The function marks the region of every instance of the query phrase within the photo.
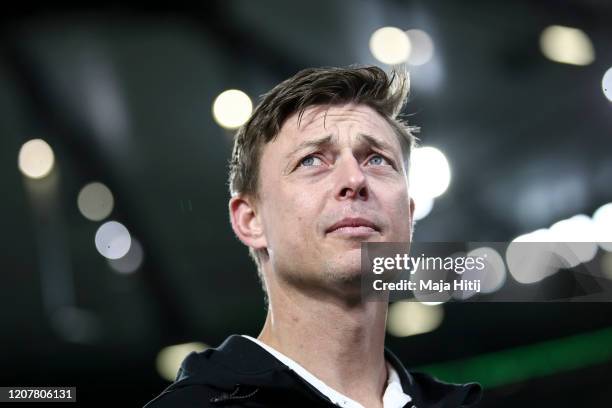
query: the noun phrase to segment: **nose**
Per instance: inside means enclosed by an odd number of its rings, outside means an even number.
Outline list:
[[[351,154],[350,156],[341,158],[338,159],[337,166],[338,175],[335,198],[339,200],[367,200],[369,194],[367,186],[367,180],[360,166],[355,157]]]

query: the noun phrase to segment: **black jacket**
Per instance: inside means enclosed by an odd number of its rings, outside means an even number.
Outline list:
[[[192,407],[235,408],[239,407],[252,408],[274,407],[291,408],[307,407],[311,408],[324,407],[337,407],[329,399],[288,367],[251,340],[238,335],[231,335],[217,349],[208,349],[200,353],[191,353],[183,362],[175,381],[156,398],[147,404],[144,408],[183,408]],[[442,382],[424,373],[408,372],[397,358],[386,348],[385,356],[398,372],[404,392],[410,395],[413,399],[404,406],[410,408],[443,408],[472,407],[480,398],[482,390],[478,383],[452,384]]]

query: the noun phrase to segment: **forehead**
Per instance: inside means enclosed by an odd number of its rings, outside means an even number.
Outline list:
[[[284,123],[277,138],[280,143],[291,145],[301,142],[306,139],[331,134],[337,136],[339,132],[347,131],[351,133],[363,133],[390,143],[399,149],[400,145],[390,124],[377,112],[369,106],[360,104],[346,104],[344,105],[316,105],[306,108],[300,120],[298,113],[292,114]]]

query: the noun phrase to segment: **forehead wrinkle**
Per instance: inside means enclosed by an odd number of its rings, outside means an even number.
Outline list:
[[[306,149],[320,149],[340,145],[340,136],[337,132],[333,132],[324,136],[313,139],[303,141],[300,143],[286,155],[287,158],[291,158],[300,151]],[[361,132],[354,134],[349,132],[349,145],[353,148],[358,148],[358,149],[370,146],[393,153],[395,152],[395,147],[386,141]]]
[[[306,147],[313,147],[326,145],[339,144],[340,133],[344,133],[338,126],[344,122],[349,134],[357,136],[351,138],[351,144],[358,143],[373,146],[385,150],[394,151],[399,147],[401,150],[401,143],[393,136],[391,142],[387,134],[395,135],[394,131],[388,123],[382,118],[377,115],[376,118],[381,120],[368,120],[363,122],[351,117],[355,115],[360,116],[368,116],[368,112],[342,111],[335,111],[329,112],[329,117],[346,117],[347,120],[341,120],[336,123],[331,124],[329,128],[324,124],[325,136],[316,138],[308,137],[314,134],[319,133],[320,127],[313,127],[309,129],[316,121],[321,119],[323,107],[317,107],[315,111],[310,113],[308,122],[298,128],[294,128],[293,136],[296,138],[305,137],[309,139],[301,142],[287,155],[290,156],[296,152]],[[360,128],[355,132],[351,131],[356,127]],[[330,109],[325,109],[326,116]],[[336,131],[330,129],[336,127]]]
[[[330,145],[334,143],[335,138],[333,134],[329,134],[322,137],[316,139],[308,140],[303,141],[296,146],[291,152],[287,154],[287,157],[291,157],[298,152],[306,148],[319,147]]]
[[[358,133],[357,136],[360,142],[364,144],[370,145],[380,149],[385,150],[392,152],[396,150],[397,146],[395,146],[382,138],[378,138],[374,136],[364,133]],[[401,148],[401,144],[399,147]]]
[[[394,153],[397,148],[402,149],[401,143],[394,137],[389,141],[389,136],[396,133],[383,117],[367,105],[354,105],[347,108],[342,106],[315,105],[305,109],[304,121],[300,124],[296,114],[289,125],[294,140],[305,138],[310,139],[301,142],[286,155],[288,159],[304,148],[329,146],[340,142],[339,126],[344,122],[348,127],[349,134],[355,135],[350,129],[358,127],[357,139],[351,137],[350,145],[357,144],[373,146]],[[327,116],[334,118],[345,118],[327,126],[325,120]],[[326,133],[321,137],[316,137],[315,134]],[[321,129],[321,119],[323,119],[323,129]],[[363,120],[364,116],[368,120]],[[332,128],[337,128],[335,132]]]

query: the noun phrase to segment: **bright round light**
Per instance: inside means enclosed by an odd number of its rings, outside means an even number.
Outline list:
[[[53,151],[47,142],[41,139],[32,139],[22,145],[18,155],[18,166],[21,172],[29,178],[38,179],[45,177],[51,172],[55,160]]]
[[[503,286],[506,280],[506,269],[504,261],[498,251],[490,247],[480,247],[468,252],[467,256],[473,258],[482,257],[485,266],[483,270],[479,270],[475,268],[468,270],[462,275],[462,279],[470,281],[480,280],[480,293],[491,293],[496,291]]]
[[[131,237],[131,243],[130,248],[126,255],[118,259],[107,259],[108,264],[112,269],[121,274],[130,274],[134,272],[141,266],[144,257],[144,253],[141,244],[135,239]]]
[[[244,92],[235,89],[231,89],[223,92],[217,96],[213,104],[213,116],[216,122],[224,128],[233,129],[237,128],[244,124],[250,117],[253,108],[251,100]]]
[[[112,212],[114,204],[114,199],[110,189],[100,182],[92,182],[82,188],[78,195],[77,202],[78,207],[82,215],[86,218],[93,221],[99,221],[104,219]]]
[[[398,64],[406,61],[411,53],[411,42],[405,32],[398,28],[394,27],[384,27],[375,31],[370,37],[369,46],[374,57],[378,60],[388,65]]]
[[[595,211],[592,218],[596,237],[595,241],[597,242],[602,249],[612,252],[612,202],[604,205]]]
[[[609,68],[605,73],[602,79],[602,89],[604,94],[607,98],[608,100],[612,101],[612,68]]]
[[[424,31],[416,29],[412,29],[405,32],[411,42],[411,51],[407,61],[410,65],[422,65],[430,61],[433,56],[434,50],[433,39]]]
[[[131,245],[131,237],[126,227],[121,223],[114,221],[110,221],[101,225],[98,229],[95,236],[95,244],[99,253],[106,258],[111,259],[119,259],[127,254]]]
[[[392,335],[398,337],[405,337],[430,332],[439,327],[443,320],[444,315],[442,306],[433,304],[427,305],[414,301],[403,301],[394,303],[390,306],[388,314],[387,331]]]
[[[555,244],[550,242],[552,238],[549,229],[541,229],[530,233],[517,237],[508,245],[505,255],[509,273],[517,282],[525,284],[530,284],[538,282],[556,273],[561,266],[558,257],[555,252]]]
[[[519,236],[515,238],[512,242],[551,242],[552,237],[549,230],[545,228],[543,228]]]
[[[593,46],[588,36],[581,30],[574,28],[555,25],[546,28],[542,33],[540,37],[540,45],[542,53],[551,60],[556,62],[577,65],[587,65],[593,62],[595,57]]]
[[[174,381],[183,360],[192,352],[200,352],[209,347],[205,343],[193,342],[191,343],[187,343],[175,345],[163,348],[158,354],[156,361],[156,367],[158,372],[161,377],[168,381]]]
[[[411,156],[409,175],[410,190],[414,197],[427,197],[434,198],[439,196],[445,192],[450,184],[451,176],[450,168],[447,160],[444,154],[439,150],[433,147],[421,147],[415,149]]]
[[[435,199],[431,197],[422,195],[418,196],[411,193],[410,195],[413,199],[415,203],[415,208],[413,216],[413,220],[416,221],[420,220],[426,217],[430,213],[433,208],[434,203]]]
[[[549,229],[551,236],[551,242],[556,242],[555,249],[555,253],[560,256],[564,262],[563,266],[568,267],[574,267],[581,263],[585,263],[591,260],[595,257],[597,250],[595,231],[592,220],[586,215],[580,214],[553,224]]]

